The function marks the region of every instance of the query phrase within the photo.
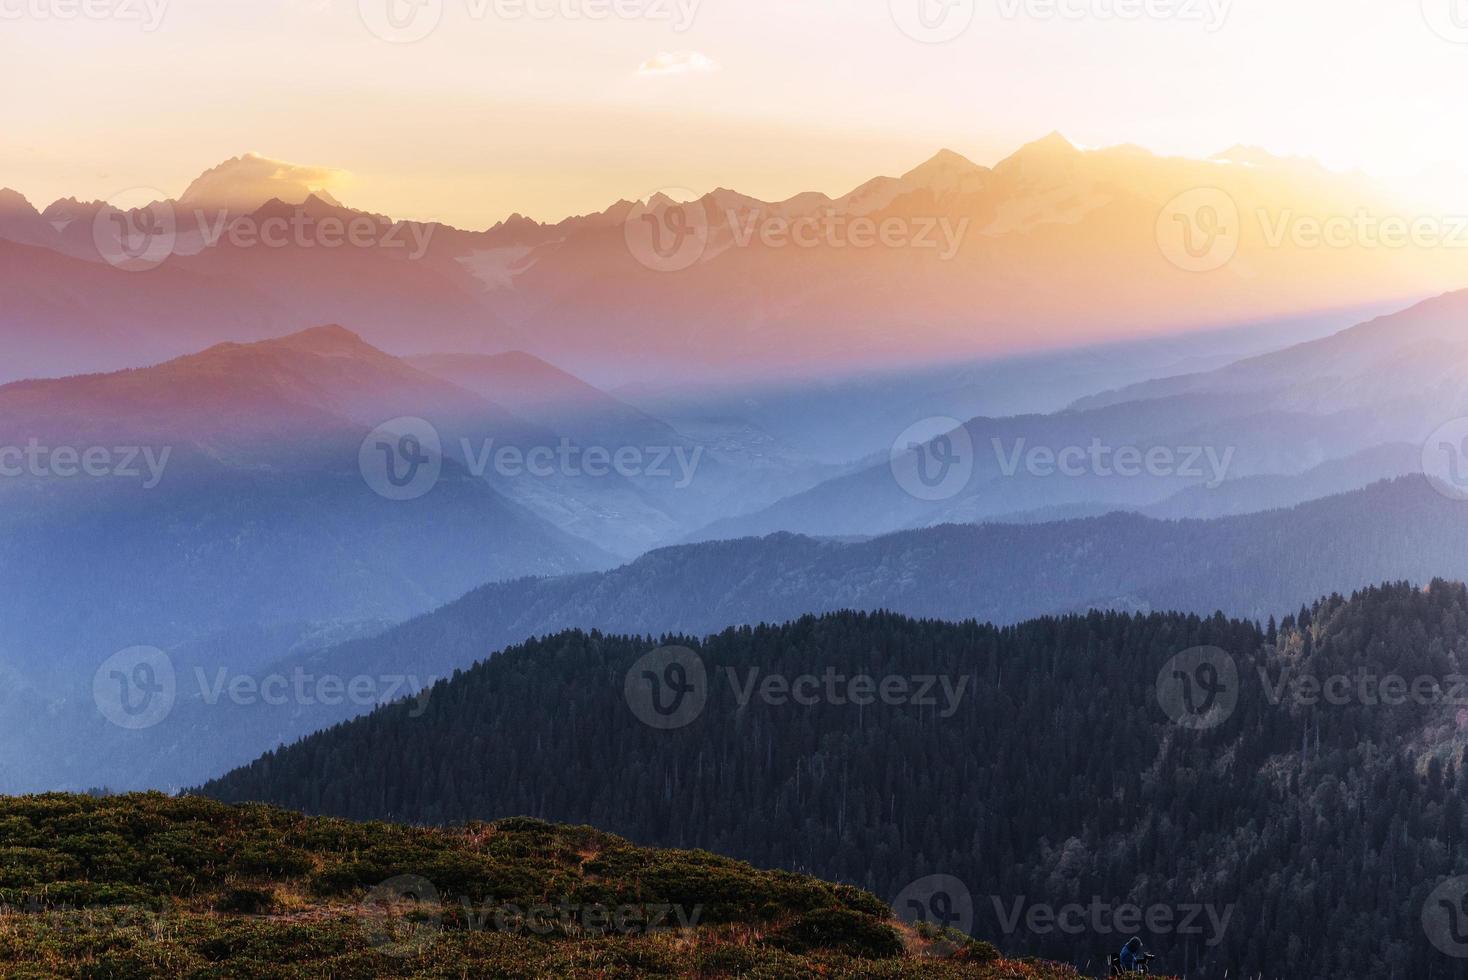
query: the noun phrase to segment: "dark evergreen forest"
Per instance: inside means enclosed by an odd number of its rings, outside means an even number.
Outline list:
[[[1199,931],[1142,929],[1164,972],[1194,977],[1441,978],[1468,976],[1468,960],[1450,957],[1430,943],[1422,912],[1435,888],[1468,871],[1463,752],[1468,736],[1468,694],[1454,688],[1468,631],[1468,589],[1438,581],[1428,589],[1398,583],[1321,601],[1275,624],[1178,614],[1093,613],[1035,620],[1011,627],[918,620],[890,614],[841,613],[725,632],[706,639],[562,633],[515,647],[438,685],[420,717],[414,704],[395,705],[285,747],[201,790],[225,801],[265,800],[314,813],[443,824],[520,815],[595,826],[647,844],[698,848],[861,885],[889,898],[925,875],[952,875],[972,894],[972,932],[1006,951],[1092,965],[1127,938],[1103,927],[1072,933],[1006,921],[1012,909],[1072,903],[1167,908],[1180,919],[1195,905],[1229,917],[1220,938],[1202,915]],[[686,644],[704,667],[704,708],[686,727],[661,731],[640,720],[624,690],[629,672],[653,647]],[[946,678],[957,704],[936,688],[932,704],[858,704],[740,696],[753,667],[758,678],[825,674]],[[1178,653],[1200,647],[1238,672],[1202,675],[1196,697],[1230,686],[1211,728],[1178,723],[1158,689]],[[1371,677],[1435,678],[1442,686],[1399,699],[1372,695]],[[1322,698],[1307,679],[1351,677],[1349,694]]]

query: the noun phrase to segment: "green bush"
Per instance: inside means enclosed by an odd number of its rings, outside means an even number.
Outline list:
[[[839,951],[860,958],[881,959],[901,956],[905,950],[902,939],[894,928],[871,915],[846,908],[829,908],[807,913],[766,940],[772,945],[789,952],[800,954],[821,950]]]
[[[222,913],[246,915],[259,915],[274,909],[276,902],[275,892],[273,888],[242,886],[236,886],[228,889],[215,903],[215,910]]]

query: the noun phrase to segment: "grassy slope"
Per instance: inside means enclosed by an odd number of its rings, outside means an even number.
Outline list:
[[[513,820],[446,831],[308,817],[277,809],[148,794],[100,799],[67,795],[0,799],[0,973],[7,977],[279,977],[324,978],[417,977],[914,977],[1058,980],[1077,976],[1068,966],[999,960],[986,945],[944,943],[893,922],[881,901],[857,889],[784,872],[765,871],[708,853],[645,849],[592,829]],[[625,910],[633,923],[668,906],[697,925],[663,930],[607,929],[596,910]],[[428,880],[437,893],[437,902],[389,901],[380,884],[406,874]],[[581,910],[525,920],[539,904]]]

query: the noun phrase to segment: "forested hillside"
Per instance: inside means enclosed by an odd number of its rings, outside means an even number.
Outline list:
[[[1386,482],[1285,510],[1205,521],[1153,520],[1125,513],[1036,525],[950,525],[852,542],[782,535],[662,549],[620,568],[603,573],[492,584],[380,636],[344,644],[308,658],[308,669],[341,673],[412,670],[423,676],[445,675],[528,637],[575,628],[637,634],[675,632],[703,635],[736,625],[776,622],[845,609],[890,610],[912,616],[1009,624],[1036,617],[1105,608],[1213,613],[1261,620],[1324,595],[1393,580],[1468,579],[1468,521],[1463,503],[1438,495],[1421,476]]]
[[[703,636],[737,625],[784,621],[841,610],[888,610],[912,616],[1008,623],[1096,608],[1134,611],[1170,610],[1263,619],[1326,595],[1392,580],[1468,579],[1468,524],[1463,503],[1438,495],[1418,476],[1284,510],[1208,521],[1162,521],[1126,514],[1029,526],[944,526],[859,541],[820,540],[791,535],[665,548],[610,572],[494,583],[378,635],[313,648],[269,663],[231,659],[231,670],[252,676],[415,677],[428,684],[526,639],[574,628],[635,635],[675,632]],[[120,732],[87,709],[67,721],[73,734],[85,733],[86,761],[114,789],[136,788],[139,779],[170,787],[192,785],[255,759],[260,753],[365,712],[355,703],[234,704],[210,694],[181,654],[177,703],[165,721],[148,730]]]
[[[1324,600],[1274,625],[1184,615],[1103,613],[1043,619],[1008,628],[850,613],[729,631],[703,641],[566,633],[514,648],[436,688],[421,718],[413,705],[392,707],[269,755],[203,789],[224,800],[268,800],[314,812],[444,823],[518,815],[596,824],[644,843],[705,847],[768,866],[803,870],[860,885],[888,898],[927,875],[956,877],[970,896],[973,932],[1011,954],[1031,953],[1084,965],[1124,938],[1092,925],[1075,933],[1037,927],[1025,911],[1041,904],[1133,905],[1199,915],[1194,929],[1144,930],[1167,971],[1195,977],[1461,977],[1463,964],[1430,943],[1421,918],[1430,892],[1468,871],[1463,695],[1454,682],[1468,633],[1468,589],[1439,582],[1426,591],[1402,583]],[[704,704],[682,728],[652,728],[632,693],[652,648],[672,642],[694,650],[688,670],[652,676],[702,687]],[[766,695],[767,678],[835,675],[937,679],[931,699],[861,704],[823,694],[810,703]],[[1357,675],[1437,678],[1439,695],[1392,704],[1352,683],[1344,701],[1326,701],[1296,679]],[[1180,708],[1204,697],[1221,704],[1199,726]],[[1177,655],[1208,647],[1211,673]],[[1200,688],[1178,694],[1178,665]]]

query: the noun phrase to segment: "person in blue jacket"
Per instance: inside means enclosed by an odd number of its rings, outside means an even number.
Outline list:
[[[1142,969],[1149,958],[1143,952],[1143,940],[1139,937],[1133,937],[1122,947],[1119,957],[1121,967],[1124,971],[1131,972]]]

